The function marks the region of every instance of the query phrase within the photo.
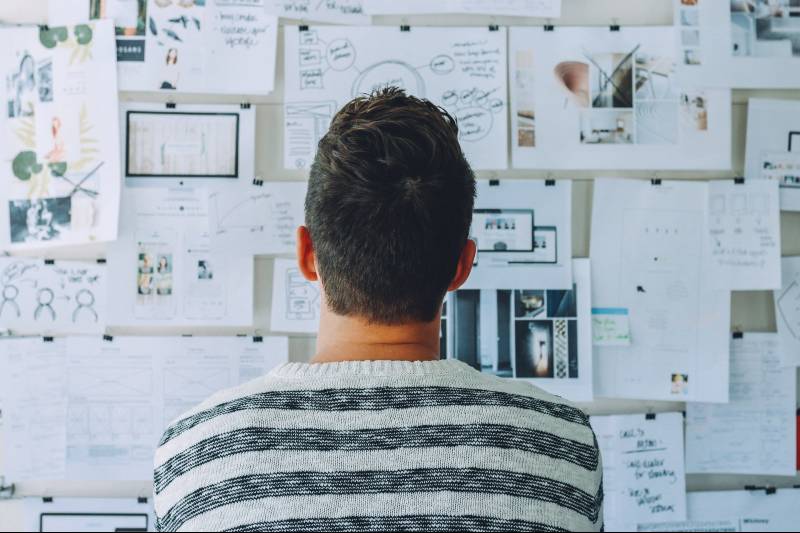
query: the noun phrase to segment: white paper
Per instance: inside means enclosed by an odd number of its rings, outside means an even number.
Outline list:
[[[155,531],[155,521],[152,503],[145,498],[141,503],[137,498],[55,498],[46,502],[41,498],[30,497],[23,500],[25,527],[25,531],[58,532],[97,532],[120,531]]]
[[[52,27],[47,32],[35,27],[0,29],[0,74],[5,80],[0,89],[5,108],[0,115],[0,157],[7,165],[0,182],[0,247],[12,250],[113,240],[117,235],[120,182],[119,132],[116,113],[118,103],[112,25],[107,21],[96,21],[91,23],[65,27]]]
[[[770,333],[745,333],[742,339],[734,339],[731,344],[730,404],[716,405],[695,403],[687,405],[686,468],[689,473],[759,474],[765,475],[794,476],[796,472],[796,375],[782,367],[778,334]]]
[[[282,17],[312,21],[347,24],[368,24],[372,18],[367,14],[365,5],[368,0],[270,0],[272,4],[272,12]]]
[[[70,337],[45,343],[40,338],[0,342],[1,367],[9,369],[3,391],[3,403],[8,431],[4,432],[4,470],[11,479],[152,480],[152,458],[163,430],[180,415],[218,392],[262,376],[272,368],[288,361],[288,339],[283,337]]]
[[[276,258],[274,262],[272,291],[271,322],[271,331],[295,333],[317,333],[319,327],[320,309],[322,297],[320,286],[318,282],[310,282],[305,279],[299,269],[296,260]]]
[[[305,222],[304,204],[307,188],[307,182],[269,182],[240,180],[235,186],[220,188],[212,192],[209,199],[210,215],[210,228],[212,245],[215,250],[259,255],[282,254],[294,254],[296,250],[296,229]]]
[[[778,333],[780,337],[783,366],[790,367],[800,366],[800,257],[787,257],[782,259],[782,267],[783,285],[780,291],[774,291],[775,313]]]
[[[673,0],[675,7],[676,38],[681,55],[681,76],[689,82],[701,85],[722,87],[792,89],[800,87],[800,41],[796,38],[800,29],[800,20],[797,16],[797,6],[790,0],[723,0],[705,1]]]
[[[750,98],[748,108],[747,138],[745,176],[749,179],[765,178],[777,180],[781,189],[781,210],[800,211],[800,125],[800,102],[794,101]]]
[[[1,339],[0,342],[0,393],[3,410],[3,462],[2,469],[7,483],[35,479],[50,480],[64,478],[66,461],[66,418],[67,414],[65,368],[67,341],[61,338],[46,343],[42,338]]]
[[[459,290],[448,297],[443,329],[448,338],[441,356],[460,360],[483,372],[505,377],[524,379],[548,392],[575,401],[592,401],[592,356],[590,312],[591,279],[588,259],[577,259],[573,261],[574,288],[567,290],[525,289],[509,290]]]
[[[748,180],[742,183],[726,180],[714,180],[709,183],[708,237],[711,254],[711,279],[713,288],[735,290],[773,290],[781,287],[781,269],[780,200],[778,182],[769,180]]]
[[[730,317],[730,291],[711,290],[709,252],[704,230],[708,207],[708,184],[704,182],[683,182],[665,181],[660,185],[652,185],[650,181],[601,179],[595,182],[591,245],[593,306],[601,308],[623,308],[629,310],[631,343],[629,347],[595,347],[595,396],[604,397],[681,401],[727,402],[728,397],[728,373]]]
[[[630,327],[630,321],[628,309],[622,308],[592,308],[592,323],[593,345],[598,346],[630,346],[631,342]]]
[[[255,108],[244,108],[239,105],[201,105],[183,104],[168,108],[163,104],[126,102],[120,106],[120,120],[123,144],[123,173],[127,185],[179,185],[211,187],[234,187],[241,182],[251,183],[255,173]]]
[[[88,14],[91,18],[113,18],[116,26],[119,87],[121,91],[154,91],[166,93],[206,93],[246,95],[270,93],[274,88],[278,19],[272,12],[274,0],[188,0],[176,1],[150,0],[107,0],[96,6],[89,0],[50,0],[50,25],[82,22]],[[66,5],[54,7],[54,3]]]
[[[725,89],[701,89],[680,85],[676,78],[673,27],[624,27],[618,32],[609,31],[608,27],[580,28],[559,27],[556,31],[546,31],[540,27],[515,27],[510,30],[509,61],[512,107],[512,160],[514,168],[623,169],[729,169],[731,165],[731,93]]]
[[[539,289],[568,289],[572,287],[571,236],[572,182],[567,180],[557,180],[552,186],[543,180],[504,180],[496,182],[482,180],[477,182],[477,193],[470,236],[476,243],[478,252],[473,270],[465,285],[464,289],[512,289],[531,286],[532,280]]]
[[[106,266],[96,262],[74,261],[50,261],[12,257],[0,258],[0,324],[18,334],[33,334],[102,333],[105,327],[106,289]]]
[[[591,416],[590,422],[595,432],[603,459],[604,513],[606,530],[619,531],[630,528],[630,524],[643,524],[668,521],[681,521],[686,519],[686,491],[684,465],[683,430],[683,418],[681,413],[659,413],[654,419],[648,420],[645,415]]]
[[[692,492],[687,494],[688,516],[689,522],[654,524],[647,526],[640,526],[638,530],[644,532],[667,531],[671,532],[684,531],[780,532],[796,531],[800,519],[800,489],[780,489],[769,495],[764,489],[736,491]]]
[[[116,287],[114,297],[109,303],[109,326],[203,326],[208,325],[250,327],[253,322],[254,263],[252,255],[223,253],[212,248],[209,232],[208,205],[208,191],[203,189],[186,189],[136,188],[126,187],[123,191],[123,220],[119,240],[109,247],[108,256],[110,286]]]
[[[561,16],[561,0],[408,0],[366,0],[369,13],[373,15],[397,15],[443,13],[469,13],[498,15],[557,18]]]
[[[448,110],[459,122],[459,138],[468,160],[475,169],[507,169],[507,126],[506,29],[500,27],[496,32],[485,28],[446,27],[414,27],[405,33],[396,27],[353,27],[315,26],[300,32],[299,27],[287,26],[285,30],[285,86],[284,167],[304,169],[311,166],[319,139],[324,135],[335,112],[353,98],[390,85],[403,88],[410,94],[426,98]]]

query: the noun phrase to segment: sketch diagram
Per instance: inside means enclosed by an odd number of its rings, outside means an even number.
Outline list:
[[[506,168],[505,147],[507,133],[506,58],[505,29],[475,36],[474,28],[414,28],[414,32],[402,32],[395,28],[359,27],[344,30],[334,27],[314,27],[297,32],[286,30],[286,61],[287,65],[285,127],[285,167],[304,168],[309,166],[318,142],[326,130],[335,110],[353,98],[390,86],[404,89],[407,93],[430,100],[448,110],[458,121],[460,139],[467,156],[475,168]]]
[[[319,309],[319,290],[314,286],[305,280],[297,269],[292,269],[287,271],[286,276],[286,319],[291,320],[313,320],[318,319]]]
[[[265,183],[257,180],[252,183],[245,183],[232,187],[218,189],[210,194],[209,199],[211,237],[214,249],[235,251],[256,254],[278,254],[294,252],[297,227],[304,222],[304,202],[307,186],[306,182],[271,182]]]
[[[104,315],[106,282],[104,264],[71,261],[59,262],[13,258],[0,258],[0,320],[14,332],[27,333],[95,333],[103,330],[104,326],[100,318]]]
[[[317,284],[307,281],[299,270],[295,260],[278,258],[274,261],[272,306],[271,311],[271,330],[276,331],[303,333],[316,333],[318,328],[322,300],[320,290]]]

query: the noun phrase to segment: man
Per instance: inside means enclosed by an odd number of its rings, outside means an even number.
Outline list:
[[[528,384],[487,376],[458,361],[439,361],[440,316],[444,295],[466,282],[477,248],[468,238],[475,192],[474,176],[459,146],[457,124],[444,110],[392,88],[350,101],[335,117],[312,166],[306,203],[306,226],[298,229],[297,255],[300,269],[308,280],[319,281],[324,295],[316,354],[311,364],[290,363],[247,385],[219,393],[174,423],[164,435],[155,460],[155,505],[161,530],[330,531],[564,531],[599,530],[602,526],[602,473],[597,445],[586,416],[578,409]]]

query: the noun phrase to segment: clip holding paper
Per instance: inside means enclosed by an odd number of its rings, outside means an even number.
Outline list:
[[[250,109],[251,108],[251,104],[248,102],[244,102],[240,104],[240,108],[244,110],[246,109]]]
[[[743,177],[738,177],[734,178],[734,183],[737,185],[741,185],[745,184],[745,178]]]
[[[176,107],[176,103],[174,102],[167,102],[165,105],[167,109],[175,109]]]
[[[551,19],[547,19],[545,24],[544,27],[544,31],[547,32],[553,32],[555,28],[555,27],[552,23]]]
[[[44,32],[48,32],[50,30],[49,25],[45,24],[41,25],[39,25],[39,27],[40,31]]]
[[[659,178],[655,178],[651,179],[651,185],[656,186],[661,186],[662,184],[662,180]]]
[[[137,499],[137,503],[142,504],[147,504],[148,502],[148,497],[144,496],[139,496]]]
[[[613,20],[612,18],[612,23],[609,28],[611,32],[619,32],[620,30],[621,29],[617,19],[615,17]]]
[[[44,264],[47,265],[53,265],[55,264],[55,260],[53,259],[44,259]]]
[[[309,26],[304,24],[298,26],[298,31],[301,32],[305,32],[309,31]]]
[[[113,342],[114,338],[112,335],[103,335],[103,340],[106,342]]]
[[[44,343],[50,343],[54,342],[54,337],[50,336],[44,336],[43,335],[42,340]]]
[[[253,342],[256,343],[263,343],[263,336],[253,336]]]
[[[107,261],[105,258],[98,258],[96,261],[97,264],[104,265],[108,262]]]
[[[0,499],[9,499],[13,498],[16,488],[15,484],[13,483],[9,485],[5,485],[5,478],[0,476]]]
[[[403,32],[410,32],[411,28],[410,25],[401,25],[400,27],[400,31]]]
[[[556,180],[550,178],[545,180],[545,186],[548,187],[552,187],[556,185]]]
[[[645,419],[649,421],[653,421],[656,420],[657,416],[657,414],[655,413],[648,413],[645,415]]]
[[[499,25],[495,24],[490,24],[489,27],[489,31],[491,32],[495,32],[499,31]]]
[[[735,339],[743,339],[744,335],[744,333],[740,331],[736,331],[732,332],[732,338]]]
[[[490,179],[489,182],[489,186],[492,187],[499,186],[500,184],[500,180],[498,179]]]
[[[53,503],[54,500],[53,497],[49,496],[43,496],[42,499],[43,503]]]
[[[259,177],[257,177],[253,179],[252,183],[254,186],[258,186],[260,187],[264,185],[264,180]]]

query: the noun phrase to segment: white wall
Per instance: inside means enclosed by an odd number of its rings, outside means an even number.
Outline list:
[[[599,176],[625,176],[646,178],[705,179],[743,175],[747,99],[752,96],[800,99],[800,91],[734,91],[733,139],[733,170],[728,173],[688,172],[613,172],[564,172],[520,171],[482,172],[478,177],[506,179],[554,177],[575,179],[573,206],[573,256],[587,258],[589,249],[592,179]],[[563,16],[555,25],[651,25],[672,24],[671,0],[564,0]],[[279,49],[277,91],[268,97],[248,100],[257,108],[256,170],[264,180],[297,180],[306,178],[304,172],[282,169],[282,50]],[[18,488],[19,495],[84,496],[105,496],[131,497],[150,494],[149,483],[121,482],[53,482],[22,483]],[[734,293],[733,302],[732,326],[745,331],[776,331],[771,293],[763,292]],[[379,17],[375,24],[445,25],[542,24],[540,19],[471,16]],[[688,481],[689,490],[741,489],[746,485],[790,486],[800,483],[800,478],[773,478],[762,476],[689,475]],[[256,261],[255,331],[266,334],[269,330],[272,264],[267,258]],[[46,15],[46,0],[0,0],[0,22],[44,22]],[[585,406],[590,414],[630,413],[649,411],[683,410],[683,404],[677,403],[598,400]],[[783,255],[800,255],[800,213],[782,213]],[[231,334],[242,332],[223,328],[197,330],[151,330],[140,328],[115,329],[112,334]],[[314,342],[312,337],[295,337],[290,342],[291,360],[306,361],[313,354]],[[0,504],[0,530],[13,530],[20,527],[18,504]],[[178,96],[176,102],[239,103],[244,98],[226,97]],[[122,100],[163,101],[162,96],[131,93],[122,93]],[[66,257],[95,256],[102,248],[89,251],[65,252]]]

